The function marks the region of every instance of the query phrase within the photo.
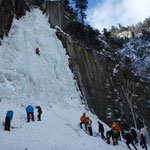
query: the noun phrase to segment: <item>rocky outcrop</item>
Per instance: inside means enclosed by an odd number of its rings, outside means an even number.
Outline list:
[[[7,35],[11,27],[11,25],[14,15],[15,10],[14,9],[12,2],[9,0],[4,0],[1,2],[0,9],[0,23],[1,21],[0,26],[0,38],[2,39],[5,33]]]
[[[27,4],[26,0],[15,0],[15,12],[16,16],[18,19],[26,14],[26,11],[30,11],[30,9],[28,5]]]
[[[29,6],[27,5],[25,0],[1,0],[0,3],[0,38],[2,39],[4,35],[8,35],[9,29],[10,31],[11,25],[14,17],[15,15],[18,19],[22,16],[25,15],[26,10],[27,11],[30,11]]]
[[[112,59],[117,56],[111,54],[112,58],[110,58],[110,54],[108,53],[100,53],[96,51],[88,49],[82,45],[78,43],[73,42],[70,37],[59,30],[58,29],[57,34],[58,38],[62,41],[64,47],[65,47],[70,58],[70,66],[78,82],[78,84],[83,96],[83,103],[87,104],[87,105],[90,109],[92,111],[97,114],[98,117],[102,120],[109,124],[113,121],[114,117],[114,107],[112,106],[112,102],[111,95],[113,95],[114,99],[115,99],[117,95],[114,92],[112,75],[112,71],[118,61]]]
[[[69,13],[65,11],[63,6],[62,1],[47,1],[46,4],[46,12],[49,16],[49,20],[52,27],[58,26],[63,30],[65,29],[67,25],[71,23],[73,21],[69,18],[71,18],[71,14],[69,14]]]

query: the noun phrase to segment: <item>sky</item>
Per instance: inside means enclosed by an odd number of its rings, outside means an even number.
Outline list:
[[[139,22],[143,22],[145,18],[146,18],[150,17],[150,13],[149,8],[150,4],[150,0],[89,0],[89,4],[86,14],[87,12],[87,23],[91,25],[91,26],[100,30],[100,32],[104,28],[110,29],[113,26],[118,27],[118,25],[119,23],[124,26],[134,25],[138,23]]]

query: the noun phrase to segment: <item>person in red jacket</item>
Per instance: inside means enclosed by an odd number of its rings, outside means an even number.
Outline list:
[[[37,53],[40,57],[39,48],[36,48],[36,55]]]
[[[118,135],[118,139],[121,141],[120,129],[119,125],[114,122],[113,123],[111,127],[112,128],[117,131]]]

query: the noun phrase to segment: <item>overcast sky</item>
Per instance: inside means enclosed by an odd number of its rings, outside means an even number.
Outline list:
[[[126,26],[130,25],[134,25],[139,22],[143,22],[144,19],[150,17],[150,0],[89,0],[89,6],[87,12],[87,21],[91,26],[100,30],[101,30],[104,28],[110,29],[112,25],[117,27],[119,23],[122,25]]]

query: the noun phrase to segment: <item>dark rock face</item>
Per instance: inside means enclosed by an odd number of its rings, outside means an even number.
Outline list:
[[[30,9],[25,0],[15,0],[15,10],[16,16],[18,19],[23,16],[25,15],[26,11],[30,11]]]
[[[110,59],[108,54],[105,55],[101,53],[101,54],[96,51],[86,49],[85,47],[77,43],[74,43],[69,36],[66,35],[59,31],[57,33],[58,38],[62,41],[62,42],[68,53],[70,57],[70,66],[74,74],[79,86],[81,92],[83,96],[83,103],[87,104],[88,107],[102,120],[109,124],[113,121],[114,117],[114,109],[117,105],[112,105],[113,101],[117,96],[117,95],[114,91],[112,75],[111,71],[114,67],[117,62]],[[112,98],[113,95],[113,100]]]
[[[62,1],[47,1],[46,4],[46,12],[49,16],[49,20],[50,22],[52,27],[59,26],[62,30],[65,29],[66,26],[72,22],[71,18],[70,20],[71,16],[71,15],[65,11],[63,5],[62,6]]]
[[[12,22],[14,15],[15,10],[14,9],[12,2],[13,1],[7,0],[3,0],[0,6],[0,38],[2,39],[5,33],[7,35],[11,27]]]
[[[22,16],[25,15],[26,10],[27,11],[30,11],[29,6],[27,5],[25,0],[2,0],[0,4],[0,38],[2,39],[4,35],[8,35],[9,29],[10,31],[11,25],[14,17],[15,15],[18,19]]]

